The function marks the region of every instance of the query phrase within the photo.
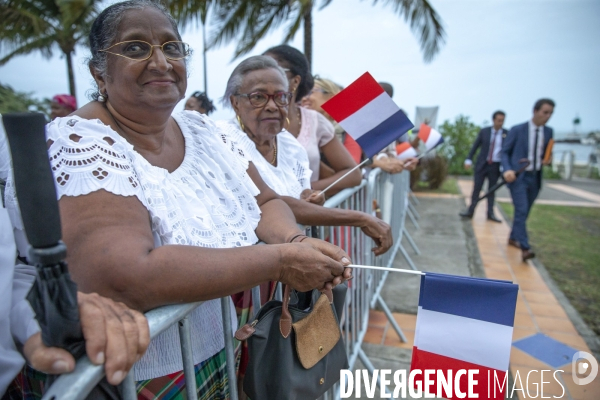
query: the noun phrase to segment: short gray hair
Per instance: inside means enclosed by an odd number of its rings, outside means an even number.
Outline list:
[[[244,77],[250,72],[268,69],[273,69],[278,71],[282,76],[284,82],[287,82],[287,77],[284,71],[273,58],[268,56],[259,55],[257,56],[253,56],[246,59],[236,66],[228,80],[225,92],[220,102],[226,107],[231,107],[231,103],[230,96],[238,94],[243,82]]]
[[[130,10],[142,10],[146,8],[152,8],[157,10],[163,14],[169,21],[179,40],[182,40],[176,22],[163,5],[155,1],[149,0],[130,0],[113,4],[102,11],[95,20],[90,31],[89,40],[91,55],[88,61],[88,66],[94,69],[102,76],[107,77],[107,53],[99,51],[107,48],[114,44],[118,33],[118,29],[125,13]],[[89,96],[94,100],[97,100],[99,94],[97,90]]]

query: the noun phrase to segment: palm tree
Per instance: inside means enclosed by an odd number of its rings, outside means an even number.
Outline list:
[[[300,26],[304,26],[304,52],[310,64],[312,60],[312,14],[317,2],[312,0],[271,0],[267,1],[255,0],[214,0],[216,18],[218,22],[217,33],[211,42],[210,46],[223,44],[237,38],[239,42],[235,53],[235,57],[245,54],[252,50],[259,40],[263,38],[273,29],[278,27],[285,22],[289,22],[285,42],[291,40],[297,32]],[[396,14],[408,21],[413,32],[418,38],[425,61],[430,62],[440,50],[445,40],[445,33],[441,19],[427,0],[373,0],[373,5],[380,2],[391,7]],[[330,4],[333,0],[322,0],[319,9],[322,9]],[[195,0],[187,0],[192,4]]]
[[[74,74],[72,60],[76,44],[83,44],[90,30],[93,20],[97,14],[96,4],[102,0],[3,0],[0,5],[0,51],[5,47],[8,51],[0,60],[0,66],[5,64],[15,56],[29,54],[38,50],[46,59],[51,57],[57,45],[65,57],[67,65],[70,95],[76,96]]]
[[[162,0],[162,2],[183,27],[188,23],[192,22],[196,22],[196,25],[201,24],[202,28],[203,44],[203,59],[204,81],[204,91],[208,96],[207,79],[207,57],[206,53],[208,49],[206,41],[206,21],[209,9],[210,0],[180,0],[168,1]]]

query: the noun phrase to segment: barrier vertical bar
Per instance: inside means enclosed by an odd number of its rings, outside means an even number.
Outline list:
[[[420,216],[418,212],[415,207],[414,207],[410,201],[408,201],[407,204],[408,207],[414,215],[415,215],[416,219],[420,219]]]
[[[407,339],[403,332],[394,318],[389,308],[385,302],[381,297],[382,296],[378,296],[378,301],[383,310],[387,317],[390,323],[398,335],[400,339],[403,343],[407,343]]]
[[[191,332],[189,320],[189,316],[186,316],[178,322],[179,327],[179,331],[183,365],[183,370],[185,379],[186,393],[189,399],[197,398],[197,390],[196,381],[193,358],[192,355]]]
[[[409,217],[411,221],[415,227],[416,229],[420,229],[420,228],[413,214],[412,213],[410,208],[407,208],[406,210]]]
[[[406,261],[413,270],[418,270],[417,268],[408,254],[404,247],[400,244],[399,249],[401,252]]]
[[[133,368],[128,374],[125,379],[121,384],[121,390],[124,400],[137,400],[137,393],[136,386],[134,378],[134,373]]]
[[[420,250],[414,241],[412,237],[409,233],[407,229],[404,226],[403,228],[403,233],[404,235],[407,239],[409,243],[417,255],[421,255],[421,251]]]
[[[411,189],[409,189],[409,200],[411,197],[415,205],[416,206],[420,205],[420,201]]]
[[[229,384],[230,400],[238,400],[237,382],[237,378],[235,364],[235,358],[233,340],[233,332],[231,320],[230,297],[229,296],[221,298],[221,304],[223,324],[224,337],[226,356],[226,365]]]
[[[251,290],[253,313],[254,316],[255,316],[262,305],[261,304],[260,290],[260,286],[256,286],[251,289]],[[254,317],[251,317],[253,318],[248,318],[250,319],[254,319]]]

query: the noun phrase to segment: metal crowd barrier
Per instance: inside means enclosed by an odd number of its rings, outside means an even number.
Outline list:
[[[401,241],[405,236],[416,254],[421,254],[405,226],[407,215],[416,227],[418,215],[414,206],[410,203],[409,172],[391,175],[374,168],[359,186],[343,190],[326,201],[324,207],[356,210],[371,213],[374,199],[382,210],[382,218],[390,224],[395,241],[392,248],[383,255],[376,257],[372,254],[373,241],[357,227],[318,227],[319,237],[343,248],[356,264],[392,267],[396,254],[400,251],[409,267],[416,270],[416,267]],[[349,368],[353,369],[358,358],[371,373],[374,368],[361,346],[368,327],[369,311],[378,303],[401,340],[405,342],[406,338],[380,294],[389,272],[355,268],[353,272],[354,279],[350,281],[343,313],[340,317],[340,325],[349,361]],[[184,373],[186,382],[186,393],[189,400],[197,397],[191,346],[192,335],[187,317],[201,302],[161,307],[146,313],[152,339],[175,323],[179,324]],[[43,400],[83,400],[104,376],[103,366],[94,366],[85,355],[77,362],[75,370],[71,373],[62,375],[43,396]],[[230,316],[229,297],[222,299],[223,321],[230,393],[231,400],[237,400],[237,395],[233,333]],[[133,373],[130,373],[120,387],[125,400],[137,400]],[[339,387],[338,383],[321,398],[327,400],[339,398]],[[260,305],[259,286],[252,289],[253,305]],[[413,194],[413,199],[417,204],[418,200]]]
[[[417,269],[402,243],[402,239],[406,236],[416,253],[420,253],[405,226],[406,217],[409,210],[409,189],[410,177],[408,172],[391,175],[375,169],[368,175],[367,184],[363,189],[367,208],[355,208],[357,202],[352,203],[349,199],[338,204],[326,202],[325,206],[335,206],[369,212],[375,200],[381,211],[383,220],[390,224],[395,241],[393,247],[383,255],[375,257],[371,251],[374,242],[358,230],[347,242],[334,241],[335,244],[345,249],[356,264],[392,267],[398,251],[402,253],[407,263],[413,269]],[[355,269],[353,272],[354,278],[351,282],[346,300],[345,308],[340,323],[347,350],[350,371],[355,368],[355,364],[358,358],[366,369],[373,373],[374,367],[361,346],[368,328],[369,312],[378,303],[401,340],[406,343],[407,339],[395,320],[389,308],[381,296],[381,292],[389,272],[373,270]],[[337,384],[324,396],[324,400],[339,399],[339,385]],[[352,239],[358,240],[359,245],[352,244]],[[341,230],[347,228],[335,228]]]
[[[104,365],[97,366],[91,363],[86,355],[78,360],[74,371],[68,374],[63,374],[46,392],[43,397],[44,400],[77,400],[85,398],[104,376]],[[165,306],[149,311],[146,315],[149,325],[150,337],[154,338],[174,324],[185,320],[192,311],[202,303],[200,302],[177,305]],[[189,345],[189,325],[182,323],[180,327],[180,336],[182,340],[182,354],[185,366],[187,360],[191,360],[191,349]],[[134,374],[129,374],[123,385],[124,396],[127,400],[131,399],[131,384]],[[188,371],[184,370],[186,377],[186,383],[192,381],[195,385],[195,379],[188,379]],[[134,391],[133,399],[138,399]]]

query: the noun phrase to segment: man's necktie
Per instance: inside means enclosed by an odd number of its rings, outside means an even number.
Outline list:
[[[487,160],[488,164],[492,164],[493,162],[493,157],[496,138],[496,136],[499,132],[499,130],[495,132],[492,131],[491,142],[490,149]]]
[[[538,162],[538,158],[537,154],[538,150],[538,139],[540,127],[537,127],[535,133],[534,145],[533,154],[533,171],[537,171],[538,170],[537,166]]]

